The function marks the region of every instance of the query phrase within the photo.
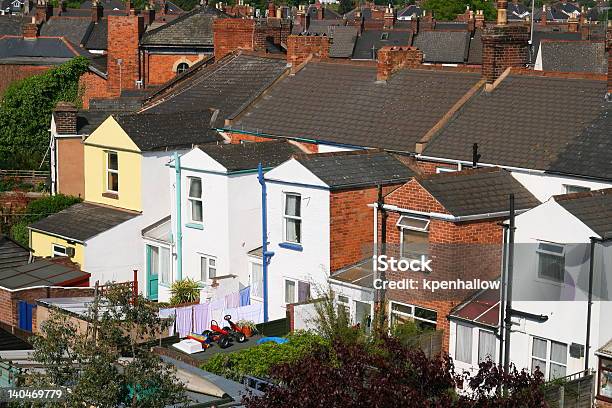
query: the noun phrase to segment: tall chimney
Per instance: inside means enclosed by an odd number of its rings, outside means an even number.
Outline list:
[[[483,48],[483,52],[482,73],[486,80],[486,90],[493,90],[493,84],[508,67],[524,67],[528,59],[528,54],[529,28],[523,25],[508,25],[506,18],[505,13],[499,13],[500,6],[504,6],[508,3],[502,0],[498,0],[498,20],[496,25],[485,28],[482,38]]]
[[[578,20],[577,18],[572,16],[568,18],[568,32],[577,33],[578,31],[579,25]]]
[[[485,24],[484,10],[478,10],[476,11],[475,20],[475,28],[480,28],[480,29],[484,28]]]
[[[36,7],[36,22],[39,23],[46,22],[53,14],[53,9],[52,5],[45,0],[38,0]]]
[[[31,21],[29,23],[25,23],[22,28],[23,36],[24,39],[36,39],[38,35],[38,26],[36,22],[36,18],[32,17]]]
[[[75,135],[77,132],[77,109],[73,103],[69,102],[59,101],[53,111],[53,115],[55,123],[56,129],[56,133],[59,135]]]
[[[540,21],[541,25],[547,25],[547,11],[545,3],[542,7],[542,12],[541,19]]]
[[[475,30],[475,22],[474,13],[472,10],[468,10],[468,15],[467,28],[468,32],[473,33]]]
[[[607,86],[608,90],[607,91],[607,100],[612,103],[612,28],[609,23],[608,29],[607,34],[608,32],[608,50],[609,48],[608,57],[608,67]]]
[[[151,7],[147,4],[143,12],[143,21],[145,26],[148,26],[152,24],[155,20],[155,9]]]
[[[503,26],[507,25],[507,0],[497,0],[497,25],[499,26]]]
[[[389,5],[385,10],[384,19],[384,23],[383,28],[386,29],[392,29],[394,24],[395,16],[393,6],[394,5],[390,4]]]
[[[91,13],[92,21],[93,23],[97,23],[102,19],[104,10],[102,5],[98,1],[94,1],[92,4]]]
[[[387,81],[393,73],[405,67],[417,67],[422,63],[423,57],[422,51],[414,47],[409,47],[385,46],[378,50],[377,57],[377,81],[382,82]]]
[[[112,96],[120,95],[121,91],[127,89],[135,89],[137,85],[135,82],[141,79],[140,72],[140,62],[139,41],[144,31],[144,24],[142,16],[130,15],[126,16],[122,15],[110,15],[107,17],[108,23],[108,60],[107,64],[108,76],[108,89]]]

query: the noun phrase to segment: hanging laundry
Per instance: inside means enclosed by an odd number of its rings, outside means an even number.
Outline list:
[[[251,305],[241,307],[236,310],[236,320],[245,320],[252,321],[255,323],[263,323],[263,304],[258,302]]]
[[[230,309],[240,307],[240,296],[239,292],[235,292],[229,294],[225,296],[225,307],[226,309]]]
[[[250,286],[243,289],[239,292],[240,298],[240,307],[250,305]]]
[[[193,313],[191,306],[186,307],[176,308],[176,330],[181,338],[185,337],[192,332],[192,315]]]
[[[200,334],[205,330],[210,329],[210,303],[206,303],[193,306],[194,322],[193,331],[198,334]]]

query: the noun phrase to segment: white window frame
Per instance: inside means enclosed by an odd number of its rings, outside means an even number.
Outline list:
[[[187,176],[187,195],[189,211],[189,222],[196,224],[203,224],[204,211],[203,202],[203,185],[201,177],[193,176]],[[192,196],[190,195],[191,185],[192,180],[196,179],[200,181],[200,197]],[[201,212],[202,220],[193,220],[193,207],[195,202],[199,202],[201,206],[202,211]]]
[[[68,257],[67,251],[67,247],[57,244],[53,243],[52,246],[52,256],[55,257],[59,257],[61,256]]]
[[[105,174],[106,178],[105,179],[106,192],[117,194],[119,193],[119,156],[117,151],[105,151],[105,170],[106,168]],[[109,184],[109,174],[116,174],[117,180],[117,190],[112,190]],[[111,155],[115,155],[117,159],[117,169],[110,169],[109,164]]]
[[[477,332],[478,337],[477,344],[477,351],[476,349],[477,354],[476,356],[478,360],[477,359],[477,364],[478,364],[482,361],[486,361],[486,358],[482,360],[481,361],[480,350],[480,337],[481,333],[487,333],[488,335],[492,335],[494,338],[494,348],[493,353],[490,357],[491,361],[495,362],[497,357],[498,339],[494,332],[487,330],[482,329],[478,329]]]
[[[170,286],[174,282],[173,267],[173,258],[172,249],[169,247],[164,245],[160,245],[149,241],[149,242],[144,243],[148,246],[153,247],[158,247],[158,282],[165,286]],[[163,267],[162,258],[162,250],[168,251],[169,256],[168,259],[169,264],[168,267],[168,281],[163,280],[163,272],[162,265]]]
[[[436,174],[447,173],[457,172],[459,170],[455,168],[443,167],[436,167]]]
[[[428,311],[436,313],[436,317],[438,315],[437,311],[419,306],[404,303],[395,301],[389,301],[389,327],[392,327],[392,314],[396,314],[402,317],[406,317],[414,320],[415,321],[420,321],[431,324],[435,325],[437,329],[437,321],[430,320],[419,317],[417,317],[415,312],[417,308]],[[412,308],[412,312],[409,314],[405,312],[397,311],[393,310],[393,305],[395,304]]]
[[[255,300],[262,301],[263,301],[263,261],[259,260],[256,261],[252,259],[249,262],[249,284],[251,289],[250,292],[250,298]],[[258,265],[262,267],[262,296],[260,297],[259,297],[255,295],[253,289],[254,287],[253,282],[254,284],[253,275],[253,267],[254,265]]]
[[[184,61],[182,61],[178,63],[176,67],[176,74],[179,75],[189,70],[190,66],[191,68],[190,64]],[[184,66],[182,65],[186,65],[186,68],[183,70],[181,70],[181,66]]]
[[[205,283],[210,283],[220,275],[218,273],[219,269],[218,258],[214,256],[203,254],[199,254],[200,264],[200,282]],[[206,259],[206,266],[205,277],[202,276],[204,273],[202,266],[202,261]],[[211,268],[215,270],[215,276],[211,278],[210,271]],[[212,267],[210,264],[210,260],[214,261],[214,265]]]
[[[283,277],[283,301],[284,305],[291,304],[286,302],[287,300],[286,281],[290,281],[294,283],[294,300],[296,300],[292,303],[298,303],[300,302],[299,297],[299,284],[301,283],[310,285],[309,286],[309,299],[312,299],[312,295],[310,282],[302,280],[287,277]]]
[[[567,375],[568,362],[569,354],[569,345],[565,343],[544,338],[536,336],[531,336],[530,349],[530,371],[533,372],[533,359],[543,362],[545,369],[545,380],[554,380],[551,377],[551,363],[560,366],[565,367],[565,375]],[[552,360],[552,346],[554,342],[560,345],[565,346],[566,350],[566,363],[557,362]],[[533,345],[535,339],[546,342],[546,348],[545,359],[538,357],[534,356],[533,349]],[[562,376],[557,378],[563,378]]]
[[[298,245],[302,245],[303,237],[303,232],[302,228],[303,222],[301,200],[302,202],[302,196],[300,193],[290,192],[283,192],[283,238],[284,242]],[[287,215],[287,196],[292,196],[297,197],[300,204],[300,216]],[[297,241],[292,241],[288,239],[287,234],[287,230],[288,220],[294,220],[299,221],[300,228],[299,229],[299,236]]]
[[[349,296],[342,294],[337,294],[336,297],[336,301],[337,307],[344,307],[347,312],[348,317],[352,320],[352,311],[351,306],[352,300]],[[346,300],[341,299],[341,298],[345,298]]]
[[[545,241],[539,241],[536,250],[536,268],[537,276],[538,280],[545,282],[559,285],[563,285],[565,281],[566,270],[565,267],[565,257],[566,253],[565,249],[565,245],[557,243]],[[563,263],[564,267],[563,272],[563,276],[561,280],[555,279],[548,276],[542,274],[540,268],[540,254],[555,256],[563,259]],[[541,246],[542,244],[546,245],[555,246],[561,250],[559,252],[551,251],[546,249],[542,249]]]
[[[455,360],[464,363],[469,364],[473,364],[473,356],[474,352],[473,347],[474,343],[473,339],[474,335],[474,330],[473,326],[466,324],[457,322],[455,326]],[[463,360],[459,359],[458,355],[459,343],[460,339],[459,332],[459,327],[462,327],[469,331],[469,336],[467,340],[467,344],[465,346],[466,350],[469,354],[468,361]]]
[[[400,258],[405,258],[403,252],[404,236],[404,230],[409,230],[429,234],[429,226],[431,222],[431,219],[409,215],[403,215],[398,218],[396,225],[400,230]],[[420,228],[412,227],[401,224],[401,221],[406,218],[422,221],[426,221],[425,227]]]
[[[565,192],[565,194],[571,194],[573,193],[588,192],[593,190],[589,187],[577,185],[568,184],[564,184]],[[569,191],[573,189],[576,189],[580,191]]]

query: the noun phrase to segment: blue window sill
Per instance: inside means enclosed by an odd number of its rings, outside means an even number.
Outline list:
[[[282,242],[284,243],[279,243],[279,247],[296,251],[303,251],[303,249],[302,245],[293,243]]]
[[[194,229],[203,230],[203,226],[202,224],[194,223],[189,223],[185,224],[185,227]]]

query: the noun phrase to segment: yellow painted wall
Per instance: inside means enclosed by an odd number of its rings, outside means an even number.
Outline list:
[[[57,237],[34,231],[30,231],[30,243],[31,247],[34,251],[34,255],[40,257],[48,257],[52,256],[52,245],[55,244],[67,247],[71,247],[75,248],[75,255],[72,260],[82,266],[84,261],[84,246],[81,244],[70,244],[65,240]]]
[[[84,143],[85,187],[85,201],[104,204],[136,211],[142,211],[141,192],[141,154],[139,149],[136,145],[123,130],[113,117],[109,117],[88,137]],[[106,191],[106,152],[109,150],[117,152],[119,173],[119,191],[117,199],[102,196]]]

